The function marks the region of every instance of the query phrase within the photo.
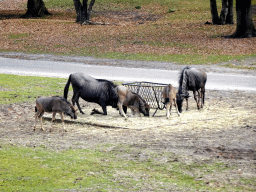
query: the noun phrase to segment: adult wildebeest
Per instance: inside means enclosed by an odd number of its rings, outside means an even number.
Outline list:
[[[179,86],[177,96],[177,101],[178,109],[181,114],[182,110],[182,104],[185,97],[187,104],[186,110],[188,110],[188,101],[189,95],[188,91],[193,91],[194,97],[196,101],[198,109],[202,108],[204,104],[205,94],[205,85],[207,80],[207,76],[205,72],[201,70],[187,66],[188,67],[183,68],[180,74],[179,81]],[[198,96],[196,96],[196,91],[198,94]]]
[[[176,108],[178,116],[180,116],[177,105],[176,94],[177,94],[177,90],[170,84],[168,85],[164,88],[162,95],[163,94],[164,103],[166,106],[166,114],[167,118],[169,118],[172,106],[172,102]]]
[[[70,84],[71,82],[73,89],[73,94],[72,101],[73,105],[77,104],[79,110],[83,115],[84,113],[79,104],[79,99],[80,97],[86,101],[91,102],[97,103],[98,104],[102,107],[103,111],[103,115],[107,115],[107,106],[112,106],[113,108],[117,108],[118,96],[116,90],[116,85],[112,82],[107,80],[101,79],[93,79],[95,78],[89,76],[82,73],[75,73],[70,75],[66,85],[64,89],[64,98],[68,99],[67,98],[68,92]]]
[[[52,124],[55,119],[56,112],[57,114],[58,112],[61,116],[63,127],[64,131],[65,130],[64,123],[64,114],[69,116],[73,119],[77,119],[76,113],[75,109],[72,104],[65,99],[65,98],[57,96],[54,96],[50,97],[38,97],[36,101],[35,112],[36,112],[35,117],[35,121],[34,132],[36,128],[37,118],[40,118],[41,125],[41,129],[44,130],[43,128],[42,121],[42,117],[44,113],[44,112],[48,112],[53,113],[52,120]]]
[[[123,106],[128,107],[132,110],[132,114],[135,115],[140,115],[141,112],[142,114],[143,112],[144,116],[149,116],[149,112],[150,108],[146,101],[137,94],[132,92],[127,88],[124,86],[118,86],[117,89],[118,96],[119,98],[117,106],[118,106],[120,113],[122,116],[127,117],[123,109]]]

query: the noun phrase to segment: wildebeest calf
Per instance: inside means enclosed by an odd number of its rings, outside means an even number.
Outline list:
[[[76,113],[75,109],[72,104],[65,99],[65,98],[57,96],[54,96],[50,97],[38,97],[36,101],[35,112],[36,112],[35,117],[35,121],[34,132],[36,128],[37,118],[40,118],[41,124],[41,129],[44,130],[43,128],[42,121],[42,117],[44,113],[44,112],[48,112],[53,113],[52,120],[52,124],[55,119],[56,112],[57,114],[58,112],[61,116],[63,127],[64,131],[65,130],[64,123],[64,114],[69,116],[73,119],[77,119]]]
[[[141,112],[142,114],[143,112],[144,116],[149,116],[149,113],[150,107],[146,102],[145,100],[141,98],[138,94],[134,93],[129,90],[124,86],[119,86],[117,87],[118,99],[118,103],[117,105],[122,116],[127,117],[123,109],[123,105],[126,107],[130,108],[132,110],[132,114],[135,115],[140,115]]]
[[[166,114],[167,118],[169,118],[172,106],[172,102],[176,108],[178,115],[179,116],[180,116],[177,106],[176,96],[177,92],[177,90],[170,84],[166,86],[163,91],[164,104],[166,105]]]

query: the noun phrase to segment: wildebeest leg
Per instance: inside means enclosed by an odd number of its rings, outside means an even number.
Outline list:
[[[38,117],[40,119],[41,127],[42,130],[44,131],[42,123],[42,117],[44,113],[45,112],[39,111],[37,111],[35,115],[35,119],[34,132],[36,128],[37,121]]]
[[[121,116],[127,117],[123,109],[123,104],[119,102],[118,101],[117,107],[118,105],[119,111]],[[126,109],[127,111],[127,108]]]
[[[176,100],[174,100],[174,105],[176,109],[178,116],[180,116],[180,113],[179,113],[177,105]]]
[[[63,127],[63,130],[66,131],[64,123],[64,113],[62,113],[64,112],[60,113]]]
[[[169,118],[170,114],[171,107],[170,103],[171,102],[167,103],[166,108],[166,112],[167,120]]]
[[[40,113],[38,110],[35,114],[35,116],[34,129],[33,130],[35,131],[38,117],[38,113]]]
[[[75,103],[76,103],[80,112],[80,113],[84,114],[84,113],[81,109],[79,102],[79,98],[81,93],[80,91],[74,91],[74,94],[72,100],[73,105],[75,105]]]
[[[198,106],[199,108],[198,109],[202,108],[202,91],[201,88],[198,92]]]
[[[186,99],[186,105],[187,103],[186,110],[188,110],[188,98],[184,98]]]
[[[53,124],[53,123],[55,119],[56,112],[53,112],[52,120],[51,125],[50,132],[51,132]]]
[[[198,109],[202,108],[202,89],[201,89],[199,90],[198,91]]]
[[[205,95],[205,88],[202,88],[201,91],[201,95],[202,99],[201,103],[201,107],[202,109],[204,105]]]
[[[102,105],[103,115],[107,115],[107,107],[104,103],[104,105]]]
[[[127,107],[123,105],[123,110],[126,115],[127,112]]]
[[[195,101],[196,101],[198,109],[200,109],[199,102],[200,98],[200,94],[199,91],[197,91],[198,95],[197,97],[196,95],[196,91],[193,91]]]

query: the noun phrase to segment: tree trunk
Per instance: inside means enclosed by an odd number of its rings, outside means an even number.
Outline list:
[[[228,12],[226,18],[226,24],[234,24],[233,19],[233,0],[228,0]]]
[[[251,9],[251,0],[237,0],[236,3],[237,21],[237,28],[235,33],[228,37],[235,38],[245,38],[256,37],[256,31],[253,23]]]
[[[212,23],[217,25],[232,24],[233,24],[233,0],[222,0],[222,8],[221,12],[220,17],[218,16],[217,5],[216,0],[210,0],[211,11],[212,19]]]
[[[92,8],[95,2],[95,0],[90,0],[92,1],[90,3],[88,8],[88,0],[83,0],[83,3],[80,2],[80,0],[73,0],[74,2],[75,9],[77,14],[76,22],[83,24],[89,24],[91,23],[90,18],[91,20],[91,16]]]
[[[212,17],[212,23],[216,25],[220,24],[220,20],[218,15],[217,6],[216,0],[210,0],[211,13]]]
[[[23,15],[20,17],[26,18],[37,17],[41,17],[45,15],[50,15],[50,14],[45,6],[44,2],[42,1],[44,0],[28,0],[27,5],[27,12]]]
[[[228,0],[222,0],[222,8],[220,16],[220,24],[223,25],[226,23],[226,19],[228,11]]]

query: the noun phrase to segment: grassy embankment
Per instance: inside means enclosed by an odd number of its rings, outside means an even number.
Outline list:
[[[7,20],[0,36],[4,42],[9,42],[2,47],[0,51],[19,51],[31,53],[47,53],[71,55],[82,55],[108,58],[141,60],[162,61],[171,61],[183,64],[200,64],[217,63],[232,60],[240,60],[256,55],[249,47],[252,46],[246,39],[234,40],[222,38],[224,36],[232,34],[235,30],[235,25],[226,25],[222,26],[212,25],[205,25],[205,21],[211,21],[210,6],[208,1],[201,0],[195,1],[187,0],[183,1],[175,0],[161,0],[156,2],[152,0],[136,1],[112,0],[108,1],[104,0],[96,1],[93,10],[92,21],[109,23],[111,25],[99,25],[81,26],[75,23],[75,16],[73,0],[52,0],[50,1],[45,1],[46,6],[54,15],[38,19],[20,19],[11,21]],[[222,1],[218,0],[219,10]]]

